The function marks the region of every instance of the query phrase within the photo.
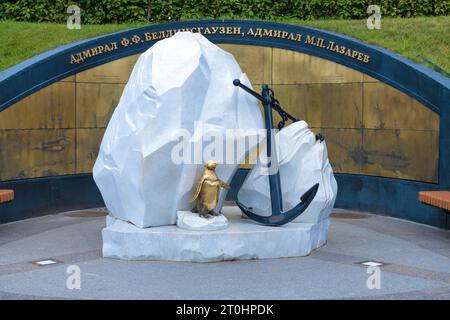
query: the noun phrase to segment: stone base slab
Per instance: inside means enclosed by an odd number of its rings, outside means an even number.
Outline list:
[[[260,225],[249,219],[242,219],[240,210],[236,207],[224,207],[222,211],[229,221],[229,227],[223,230],[211,231],[194,231],[179,229],[175,225],[147,228],[141,229],[130,223],[107,216],[107,226],[102,230],[103,244],[103,256],[127,260],[155,260],[201,262],[209,262],[231,260],[262,259],[306,256],[313,250],[323,246],[326,242],[329,225],[329,219],[323,220],[316,224],[306,223],[289,223],[280,227],[272,227]]]

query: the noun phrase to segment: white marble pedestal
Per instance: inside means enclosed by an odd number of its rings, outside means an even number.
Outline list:
[[[329,219],[323,220],[316,224],[306,223],[289,223],[280,227],[262,226],[249,219],[242,219],[240,210],[236,207],[224,207],[223,212],[230,222],[227,229],[212,231],[193,231],[181,229],[174,225],[141,229],[129,223],[109,217],[107,217],[107,226],[102,230],[103,244],[103,256],[127,260],[163,260],[174,261],[207,262],[230,260],[261,259],[306,256],[313,250],[324,245],[327,238],[329,223]]]
[[[197,213],[195,213],[188,211],[177,211],[177,227],[182,229],[194,231],[213,231],[225,229],[227,228],[229,224],[227,218],[222,214],[215,216],[211,215],[207,215],[206,217],[201,216]]]

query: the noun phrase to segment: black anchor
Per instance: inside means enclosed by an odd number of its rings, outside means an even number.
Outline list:
[[[274,141],[272,135],[273,124],[272,109],[278,112],[281,116],[281,120],[278,124],[278,129],[282,130],[287,120],[298,121],[298,119],[289,114],[285,111],[274,97],[273,91],[266,84],[262,85],[262,93],[261,95],[241,83],[239,79],[234,79],[233,84],[241,88],[262,102],[264,109],[265,126],[267,131],[267,145],[266,149],[268,162],[267,166],[269,174],[269,179],[270,193],[272,212],[271,216],[261,216],[251,211],[253,208],[245,206],[237,198],[236,203],[241,210],[251,219],[262,224],[272,226],[279,226],[287,223],[293,220],[303,213],[312,201],[318,191],[319,183],[317,183],[313,186],[300,197],[301,202],[291,209],[283,213],[282,196],[276,151],[272,158],[272,150],[276,150]]]

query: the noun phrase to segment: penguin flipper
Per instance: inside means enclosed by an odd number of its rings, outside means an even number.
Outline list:
[[[205,179],[204,175],[197,183],[195,190],[190,200],[190,202],[194,202],[198,197],[200,193],[202,186],[203,183]]]

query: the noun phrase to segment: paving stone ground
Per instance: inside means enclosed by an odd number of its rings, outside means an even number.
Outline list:
[[[450,299],[450,231],[370,213],[352,212],[337,209],[333,211],[328,243],[307,257],[299,258],[201,263],[150,261],[123,261],[103,258],[101,254],[101,230],[105,225],[105,218],[99,210],[52,215],[0,225],[0,299],[239,299]],[[365,261],[381,262],[381,289],[368,289],[367,280],[370,275],[366,266],[359,264]],[[70,265],[79,266],[81,273],[81,289],[68,289],[66,283],[69,276],[66,271]],[[55,265],[39,266],[32,262],[51,258],[57,261]]]

